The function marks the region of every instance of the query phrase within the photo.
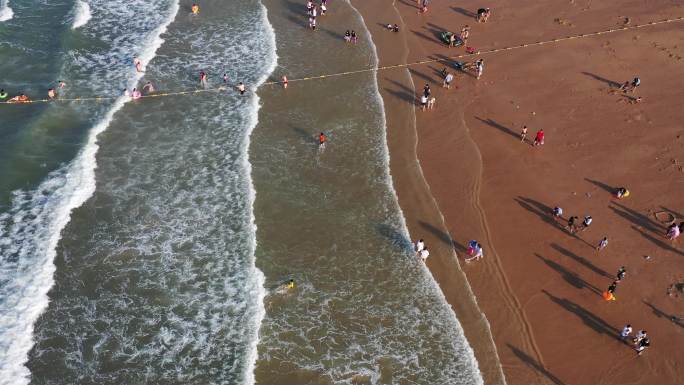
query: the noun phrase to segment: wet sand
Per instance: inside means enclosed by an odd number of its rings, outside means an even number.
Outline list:
[[[440,63],[415,66],[407,70],[382,71],[378,77],[387,113],[392,175],[413,238],[423,237],[433,250],[428,265],[464,327],[487,383],[501,383],[484,320],[479,319],[478,304],[489,323],[508,384],[675,384],[684,374],[676,354],[684,339],[684,322],[680,318],[683,298],[665,294],[671,284],[684,281],[684,248],[664,238],[665,227],[652,214],[665,210],[684,221],[684,207],[675,190],[683,185],[684,111],[679,108],[684,92],[675,80],[684,76],[684,30],[679,22],[485,55],[485,73],[479,81],[468,73],[456,72],[455,89],[441,89]],[[413,1],[403,0],[378,4],[355,4],[364,15],[384,65],[462,54],[464,49],[442,47],[437,36],[443,29],[458,30],[467,23],[472,27],[468,45],[484,50],[605,30],[683,16],[684,6],[671,1],[603,3],[594,5],[591,1],[516,2],[515,8],[499,0],[487,4],[494,12],[488,24],[476,24],[472,14],[482,4],[470,1],[431,4],[428,14],[419,15]],[[650,332],[652,346],[640,357],[616,337],[624,323]],[[590,215],[595,219],[590,228],[573,237],[548,215],[555,204],[564,208],[564,217]],[[427,83],[437,99],[436,111],[415,111],[418,125],[413,126],[416,89]],[[468,264],[463,261],[464,245],[473,238],[484,244],[485,260]],[[629,272],[616,291],[617,302],[606,302],[600,297],[622,264]],[[523,124],[529,127],[528,139],[541,127],[546,133],[546,144],[538,149],[520,141],[518,135]],[[643,83],[633,95],[614,92],[619,83],[639,75]],[[610,194],[618,186],[628,186],[632,195],[619,201]],[[479,303],[468,300],[460,263]],[[609,236],[610,245],[598,254],[593,248],[603,236]],[[383,29],[381,24],[397,22],[403,29],[398,35]],[[640,104],[629,103],[636,96],[644,97]]]

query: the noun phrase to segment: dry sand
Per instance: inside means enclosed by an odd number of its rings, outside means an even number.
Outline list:
[[[684,23],[678,22],[484,55],[485,71],[481,80],[458,71],[454,89],[441,89],[440,63],[380,72],[378,77],[387,112],[392,175],[413,238],[423,237],[433,250],[428,265],[456,312],[475,351],[487,384],[502,382],[482,310],[489,322],[507,384],[677,384],[684,375],[684,361],[679,357],[684,339],[684,318],[684,301],[684,295],[667,296],[668,286],[684,280],[684,238],[673,243],[664,238],[665,228],[652,214],[665,209],[684,221],[684,203],[677,191],[684,186],[684,87]],[[361,11],[377,45],[382,66],[464,53],[463,47],[449,49],[438,43],[438,33],[445,29],[458,31],[466,23],[472,27],[468,45],[484,50],[580,34],[684,16],[684,5],[677,1],[492,1],[486,4],[469,1],[432,2],[427,14],[418,14],[414,0],[359,2],[352,2]],[[650,333],[652,346],[641,357],[615,336],[626,322]],[[572,237],[548,215],[554,204],[564,208],[564,217],[591,215],[595,220],[590,228]],[[429,112],[414,110],[416,92],[427,82],[437,99],[437,109]],[[600,296],[622,264],[629,272],[616,291],[617,302],[606,302]],[[467,240],[478,239],[484,246],[485,260],[468,264],[462,261]],[[541,127],[546,133],[546,145],[536,148],[517,139],[522,125],[530,126],[529,138]],[[627,96],[614,90],[617,84],[639,75],[643,83],[636,92]],[[487,24],[476,24],[472,13],[481,6],[491,7],[493,15]],[[617,186],[627,186],[632,194],[628,199],[616,200],[610,193]],[[382,24],[397,22],[403,29],[398,35],[385,30]],[[603,236],[609,236],[610,245],[599,253],[593,248]],[[461,269],[465,272],[479,304],[472,302]],[[643,97],[641,104],[628,103],[635,96]]]

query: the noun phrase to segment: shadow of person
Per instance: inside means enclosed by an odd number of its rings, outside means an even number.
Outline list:
[[[565,385],[561,380],[550,372],[534,359],[519,349],[513,346],[508,342],[507,345],[518,359],[519,359],[529,367],[535,370],[544,376],[555,385]]]
[[[601,291],[597,288],[587,282],[583,279],[575,272],[571,272],[566,268],[559,264],[536,253],[534,255],[543,261],[547,266],[561,274],[562,278],[571,285],[579,289],[587,288],[592,291],[597,295],[601,295]]]

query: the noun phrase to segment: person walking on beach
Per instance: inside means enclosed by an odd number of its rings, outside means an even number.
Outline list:
[[[616,274],[616,277],[617,281],[620,281],[624,279],[626,274],[626,270],[624,266],[621,266],[618,270]]]
[[[465,46],[469,37],[469,33],[470,29],[469,25],[465,25],[461,30],[459,37],[463,44]]]
[[[427,104],[427,108],[430,110],[431,110],[435,107],[436,99],[434,96],[432,97],[430,97]]]
[[[593,220],[591,216],[588,215],[584,217],[582,224],[582,231],[586,230],[591,224]]]
[[[430,254],[427,247],[424,247],[419,253],[420,256],[423,262],[425,262],[429,256]]]
[[[319,135],[319,147],[320,149],[324,149],[327,141],[327,137],[322,131]]]
[[[615,301],[616,299],[614,295],[614,293],[616,289],[619,282],[620,281],[613,281],[613,282],[603,294],[604,299],[607,301]]]
[[[428,10],[429,0],[422,0],[420,9],[418,13],[426,13]]]
[[[633,344],[638,344],[642,339],[647,337],[647,331],[645,330],[639,330],[636,334],[634,338],[632,340]]]
[[[608,243],[607,237],[604,237],[599,243],[596,248],[597,251],[601,251],[602,250],[606,247],[607,247]]]
[[[525,143],[526,141],[526,137],[528,132],[528,128],[525,124],[525,126],[523,126],[520,136],[521,140],[521,143]]]
[[[578,218],[577,216],[571,216],[568,220],[566,228],[572,235],[576,230],[576,226],[575,221],[579,219]]]
[[[539,129],[541,130],[538,130],[535,136],[534,143],[533,141],[533,146],[542,146],[544,143],[544,139],[545,135],[543,129]]]
[[[474,248],[474,255],[470,258],[466,258],[464,261],[469,262],[481,259],[483,258],[483,248],[481,244],[477,243]]]
[[[450,85],[454,78],[453,74],[449,72],[448,71],[445,77],[444,76],[443,87],[449,89],[450,89]]]
[[[561,218],[563,213],[563,209],[561,207],[557,206],[552,210],[552,214],[555,219]]]
[[[621,339],[623,340],[627,340],[632,332],[633,329],[632,328],[630,324],[628,324],[624,326],[620,334]]]
[[[475,64],[476,72],[476,76],[478,80],[479,80],[483,73],[484,65],[484,59],[480,58],[482,59],[477,60]]]
[[[428,100],[428,98],[424,93],[420,98],[421,111],[425,111],[427,106]]]
[[[429,84],[425,84],[423,91],[424,96],[429,97],[431,94],[431,90]]]
[[[637,353],[637,356],[640,356],[643,352],[644,350],[650,346],[650,341],[648,337],[645,337],[640,340],[635,349]]]
[[[420,240],[416,241],[414,246],[416,254],[418,255],[425,247],[424,240],[422,239],[418,239]]]
[[[288,81],[287,76],[284,75],[282,78],[282,84],[284,89],[287,89],[288,85]]]
[[[358,36],[354,30],[352,30],[351,33],[351,41],[353,44],[357,44],[358,40]]]
[[[314,16],[310,16],[309,19],[309,28],[313,31],[317,30],[316,29],[316,18]]]

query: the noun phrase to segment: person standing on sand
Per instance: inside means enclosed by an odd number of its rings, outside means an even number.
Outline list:
[[[324,149],[327,141],[327,137],[322,131],[319,135],[319,147],[320,149]]]
[[[434,96],[432,97],[430,97],[428,101],[427,108],[431,110],[435,107],[436,99]]]
[[[288,85],[288,81],[287,76],[284,75],[282,78],[282,84],[284,89],[287,89]]]
[[[420,99],[421,110],[424,111],[425,111],[427,106],[428,98],[425,94],[423,94]]]
[[[521,140],[521,144],[522,143],[526,142],[526,138],[528,130],[528,128],[525,124],[525,126],[523,126],[520,136]]]
[[[619,282],[620,281],[613,281],[613,283],[608,287],[607,292],[611,294],[614,294],[615,291]]]
[[[464,46],[465,46],[469,37],[469,33],[470,29],[469,25],[465,25],[462,29],[459,36],[461,41],[462,41]]]
[[[561,207],[557,206],[552,210],[552,213],[553,217],[557,219],[562,217],[563,211],[563,210]]]
[[[444,76],[443,87],[449,89],[450,89],[450,85],[454,78],[453,74],[452,74],[449,72],[448,71],[445,77]]]
[[[625,278],[626,270],[624,266],[621,266],[618,270],[616,274],[617,281],[620,281]]]
[[[429,10],[428,9],[429,0],[422,0],[421,8],[420,9],[419,13],[425,13]]]
[[[545,135],[543,129],[541,129],[537,131],[533,144],[535,146],[540,146],[544,144],[544,139]]]
[[[479,80],[483,73],[484,65],[484,60],[482,59],[478,59],[475,64],[476,70],[476,76],[478,80]]]
[[[591,224],[593,220],[594,219],[590,216],[589,215],[585,216],[583,221],[582,224],[582,231],[586,230]]]
[[[420,240],[416,241],[414,246],[416,254],[418,255],[425,247],[424,240],[422,239],[418,239]]]
[[[627,340],[630,335],[631,334],[633,329],[632,328],[630,324],[628,324],[624,326],[620,334],[621,339],[623,340]]]
[[[577,216],[571,216],[568,220],[566,228],[572,235],[576,230],[576,228],[575,221],[579,219],[578,218]]]
[[[647,331],[645,330],[639,330],[636,334],[634,338],[632,340],[633,344],[638,344],[642,339],[647,337]]]
[[[429,84],[425,84],[424,88],[423,93],[426,97],[429,97],[431,93],[430,87]]]
[[[635,349],[637,353],[637,356],[640,356],[643,352],[644,350],[650,346],[650,341],[648,337],[645,337],[640,340]]]
[[[607,247],[608,243],[607,237],[604,237],[599,243],[596,248],[597,251],[601,251],[602,250],[606,247]]]
[[[477,243],[474,246],[473,250],[474,254],[472,257],[468,258],[465,259],[466,262],[469,262],[481,259],[483,258],[483,248],[481,244]]]
[[[423,262],[425,262],[429,256],[430,254],[427,247],[426,247],[420,251],[419,254]]]
[[[672,223],[668,228],[666,235],[667,238],[672,241],[676,239],[681,233],[679,228],[676,223]]]

